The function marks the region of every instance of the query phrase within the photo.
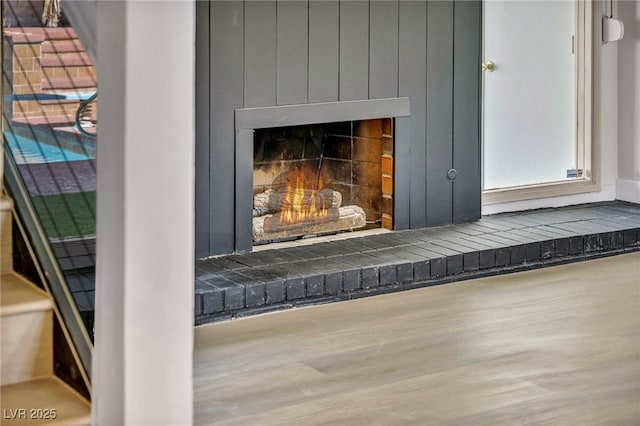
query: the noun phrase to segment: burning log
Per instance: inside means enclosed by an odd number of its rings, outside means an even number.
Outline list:
[[[266,213],[275,213],[280,211],[289,207],[292,199],[289,194],[291,190],[283,189],[276,190],[270,189],[254,196],[254,216],[262,215]],[[342,200],[342,193],[327,188],[324,188],[318,191],[310,189],[305,189],[301,198],[299,208],[307,208],[314,202],[317,209],[322,209],[337,208],[341,206]]]
[[[336,231],[357,229],[366,226],[366,217],[363,209],[359,206],[352,205],[348,206],[331,208],[327,210],[327,214],[321,217],[313,216],[297,222],[291,223],[284,223],[281,217],[282,213],[269,214],[259,217],[253,218],[253,241],[275,240],[292,236],[298,236]]]

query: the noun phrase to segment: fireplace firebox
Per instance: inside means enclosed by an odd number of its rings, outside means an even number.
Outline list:
[[[257,129],[254,134],[253,157],[253,205],[252,236],[254,244],[259,244],[316,235],[322,235],[376,228],[393,229],[393,118],[376,119]]]
[[[250,251],[257,244],[314,236],[375,228],[395,229],[398,225],[398,198],[406,193],[394,165],[407,151],[407,138],[396,139],[398,123],[410,116],[410,101],[408,97],[374,99],[244,108],[235,110],[234,165],[220,164],[234,173],[234,193],[219,190],[220,200],[234,199],[233,208],[228,210],[233,215],[234,251],[238,253]]]

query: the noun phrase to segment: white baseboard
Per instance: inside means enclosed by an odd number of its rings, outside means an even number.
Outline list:
[[[616,199],[640,204],[640,181],[629,180],[621,179],[617,179],[616,184]]]

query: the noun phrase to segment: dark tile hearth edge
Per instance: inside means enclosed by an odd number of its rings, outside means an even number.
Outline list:
[[[382,294],[574,262],[640,250],[640,205],[622,202],[609,202],[488,216],[472,223],[371,235],[308,245],[212,258],[196,262],[195,303],[195,325],[298,307],[341,301]]]

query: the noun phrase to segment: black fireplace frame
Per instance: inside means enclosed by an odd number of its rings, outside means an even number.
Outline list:
[[[235,109],[235,201],[234,205],[235,225],[235,244],[234,251],[238,253],[250,252],[253,246],[252,233],[253,189],[253,155],[254,133],[256,129],[283,127],[362,120],[403,117],[410,116],[410,101],[408,97],[389,98],[304,104],[253,108]],[[394,151],[397,143],[408,143],[408,139],[394,142]],[[402,182],[394,183],[394,186],[403,184]]]

